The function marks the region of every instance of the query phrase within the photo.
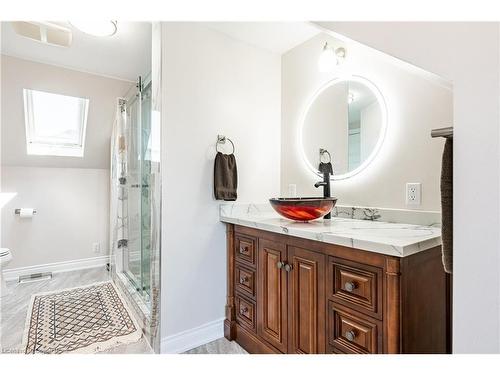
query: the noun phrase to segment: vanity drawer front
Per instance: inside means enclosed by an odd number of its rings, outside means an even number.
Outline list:
[[[240,295],[236,295],[235,299],[236,313],[236,321],[240,324],[249,329],[255,332],[256,330],[256,312],[255,303],[245,298]]]
[[[236,259],[240,261],[249,265],[255,266],[256,262],[255,252],[256,244],[256,238],[251,237],[246,235],[236,234],[235,237],[235,253]]]
[[[334,257],[329,257],[329,270],[328,274],[329,292],[330,299],[338,303],[343,304],[356,310],[382,320],[382,269],[367,265],[357,263]]]
[[[360,315],[341,309],[333,303],[329,301],[329,310],[328,327],[329,335],[328,337],[329,343],[336,351],[349,354],[375,354],[382,350],[382,322],[376,320],[367,316]]]
[[[255,271],[252,270],[236,262],[235,267],[235,283],[237,291],[244,293],[248,295],[253,298],[255,298]]]

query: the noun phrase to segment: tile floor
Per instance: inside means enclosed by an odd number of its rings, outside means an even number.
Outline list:
[[[223,337],[219,339],[211,342],[183,353],[184,354],[249,354],[245,350],[234,341],[229,341]]]
[[[5,353],[22,353],[21,346],[27,310],[31,295],[43,292],[56,291],[62,289],[88,285],[97,282],[104,281],[109,279],[108,274],[104,267],[101,267],[84,270],[60,273],[55,273],[51,280],[32,282],[19,285],[16,281],[8,282],[7,286],[11,289],[12,293],[7,296],[0,299],[0,352]],[[152,353],[151,348],[143,338],[139,342],[117,346],[101,353],[132,354],[147,354]]]

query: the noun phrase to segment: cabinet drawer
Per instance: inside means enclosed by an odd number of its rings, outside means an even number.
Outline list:
[[[235,255],[236,259],[251,266],[255,266],[256,260],[255,253],[256,243],[256,239],[252,237],[246,236],[239,234],[235,234]]]
[[[255,284],[256,280],[255,279],[255,271],[252,270],[236,262],[235,267],[235,283],[237,291],[246,294],[251,297],[255,299],[255,289],[256,291]]]
[[[367,316],[363,316],[339,308],[333,303],[329,301],[329,312],[328,325],[329,335],[328,339],[330,345],[338,351],[349,354],[372,354],[377,353],[382,350],[382,344],[381,340],[382,330],[382,322],[376,320]]]
[[[382,270],[376,267],[357,263],[334,257],[329,257],[329,264],[328,278],[329,286],[329,293],[330,299],[336,302],[347,306],[356,310],[374,317],[378,319],[382,319]]]
[[[236,321],[245,327],[255,332],[256,330],[256,312],[255,303],[237,294],[235,298],[236,314]]]

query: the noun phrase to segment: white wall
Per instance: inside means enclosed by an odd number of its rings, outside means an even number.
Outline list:
[[[100,169],[50,168],[25,167],[1,167],[2,191],[17,192],[16,196],[2,209],[2,246],[11,249],[14,260],[4,269],[9,269],[90,258],[108,254],[109,202],[109,171]],[[37,214],[31,219],[22,219],[14,213],[14,208],[28,207],[37,209]],[[91,246],[95,242],[101,242],[101,253],[94,253]]]
[[[284,195],[288,190],[288,184],[296,184],[298,196],[313,196],[322,193],[313,185],[320,178],[307,168],[302,159],[298,137],[301,118],[310,99],[320,87],[333,79],[353,75],[364,77],[377,86],[384,97],[387,108],[388,118],[387,134],[382,148],[370,166],[352,178],[332,182],[332,194],[339,199],[339,204],[391,208],[406,208],[405,189],[407,182],[422,182],[422,204],[417,209],[440,211],[440,176],[443,139],[431,140],[430,133],[433,128],[447,126],[453,122],[452,95],[451,87],[444,85],[442,80],[406,67],[358,43],[344,42],[322,33],[289,51],[282,58],[282,151],[281,190]],[[318,72],[317,62],[326,40],[332,46],[344,45],[347,51],[347,59],[331,73]],[[332,152],[335,167],[335,148]]]
[[[2,247],[10,247],[14,260],[9,264],[8,269],[59,262],[80,260],[109,254],[109,185],[110,139],[116,108],[116,99],[126,94],[134,83],[1,55],[1,78],[1,134],[1,189],[6,192],[17,192],[17,196],[2,210]],[[27,155],[26,146],[23,99],[23,88],[27,88],[89,98],[89,110],[84,158]],[[39,211],[33,220],[19,220],[13,209],[31,206]],[[91,246],[95,242],[101,242],[101,253],[94,253]]]
[[[2,63],[1,69],[2,79],[2,111],[1,115],[2,127],[2,165],[23,166],[109,169],[110,140],[116,109],[116,99],[124,95],[135,84],[128,81],[119,80],[45,64],[20,59],[8,56],[1,55]],[[23,95],[23,88],[45,91],[65,95],[89,98],[89,109],[84,154],[84,158],[69,158],[49,156],[26,155],[26,146]]]
[[[500,264],[499,253],[500,245],[499,230],[500,188],[499,152],[500,36],[498,23],[447,23],[434,22],[381,23],[328,22],[320,24],[329,29],[451,80],[454,88],[454,236],[453,315],[453,352],[458,353],[500,353]]]
[[[163,195],[162,236],[162,339],[167,341],[169,336],[223,318],[226,292],[226,249],[225,226],[219,222],[218,203],[213,197],[213,163],[215,154],[214,145],[218,134],[226,135],[234,141],[239,174],[238,201],[262,201],[279,194],[280,162],[280,57],[235,40],[223,34],[195,23],[168,23],[163,23],[162,90],[162,174]]]

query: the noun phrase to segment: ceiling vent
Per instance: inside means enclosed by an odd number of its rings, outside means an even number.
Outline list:
[[[11,22],[13,28],[16,33],[22,36],[42,43],[63,47],[69,47],[72,42],[72,33],[70,29],[54,22],[30,22],[20,21],[18,22]]]

